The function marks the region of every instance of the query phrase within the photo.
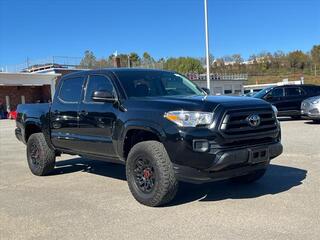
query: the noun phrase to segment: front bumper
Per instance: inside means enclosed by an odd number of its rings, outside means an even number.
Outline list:
[[[238,163],[239,159],[248,159],[249,154],[248,150],[249,148],[254,149],[258,147],[268,148],[270,146],[280,143],[281,135],[280,127],[273,131],[258,133],[257,134],[241,136],[241,138],[231,136],[228,137],[224,136],[217,131],[206,128],[197,128],[193,129],[189,129],[177,131],[174,128],[171,132],[167,131],[167,136],[166,141],[162,141],[173,164],[185,166],[201,170],[210,170],[215,171],[220,170],[234,163]],[[209,150],[202,152],[197,152],[194,148],[194,141],[200,139],[209,141]],[[273,156],[273,148],[268,153],[270,157]],[[240,160],[240,163],[246,160]]]
[[[199,169],[187,166],[180,165],[178,164],[174,164],[174,169],[177,179],[181,181],[195,183],[201,183],[215,181],[219,180],[232,178],[238,176],[245,175],[249,173],[257,170],[266,168],[269,164],[270,160],[281,154],[283,150],[282,144],[279,142],[273,144],[250,147],[233,150],[226,150],[221,152],[217,155],[215,155],[215,159],[213,159],[214,164],[210,168],[206,169]]]

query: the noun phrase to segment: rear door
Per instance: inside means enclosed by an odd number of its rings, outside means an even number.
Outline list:
[[[83,99],[79,107],[79,130],[81,145],[81,151],[88,154],[99,155],[109,157],[115,157],[115,149],[113,141],[113,135],[118,113],[118,109],[114,103],[104,102],[94,102],[92,99],[93,91],[106,90],[116,92],[113,83],[109,77],[105,75],[92,74],[88,76],[85,87]]]
[[[285,110],[290,114],[300,114],[300,109],[302,100],[305,98],[306,94],[304,90],[300,87],[296,86],[289,86],[285,87],[285,97],[284,101],[286,104],[286,108]]]
[[[52,104],[50,113],[51,133],[51,139],[54,146],[60,149],[64,149],[73,152],[77,152],[80,148],[78,130],[78,111],[80,99],[82,92],[84,81],[84,76],[75,76],[67,78],[61,80],[60,86],[55,96],[54,101]]]

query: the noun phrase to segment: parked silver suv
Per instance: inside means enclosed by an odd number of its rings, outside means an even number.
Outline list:
[[[311,119],[315,122],[316,122],[320,123],[320,96],[315,96],[317,97],[312,97],[307,99],[302,102],[301,107],[301,114]]]

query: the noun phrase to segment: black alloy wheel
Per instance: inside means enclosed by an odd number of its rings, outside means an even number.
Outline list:
[[[135,167],[134,171],[135,177],[135,182],[138,188],[144,193],[149,193],[153,191],[156,179],[156,176],[154,168],[149,160],[144,157],[140,157],[135,160]]]
[[[34,166],[35,167],[40,167],[38,166],[42,163],[40,163],[40,153],[38,148],[36,144],[34,143],[32,143],[30,147],[30,154],[31,162]]]

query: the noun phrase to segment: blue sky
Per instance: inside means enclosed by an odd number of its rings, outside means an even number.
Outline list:
[[[99,57],[105,57],[116,51],[123,53],[135,51],[141,54],[146,51],[156,58],[175,56],[189,56],[202,57],[205,52],[203,4],[203,0],[65,0],[27,0],[0,0],[0,66],[21,63],[25,62],[26,58],[35,59],[41,59],[50,56],[68,56],[81,57],[86,49],[90,49]],[[320,0],[208,0],[209,4],[210,51],[216,57],[240,52],[245,59],[254,53],[279,50],[288,51],[299,49],[307,52],[315,44],[320,44]]]

